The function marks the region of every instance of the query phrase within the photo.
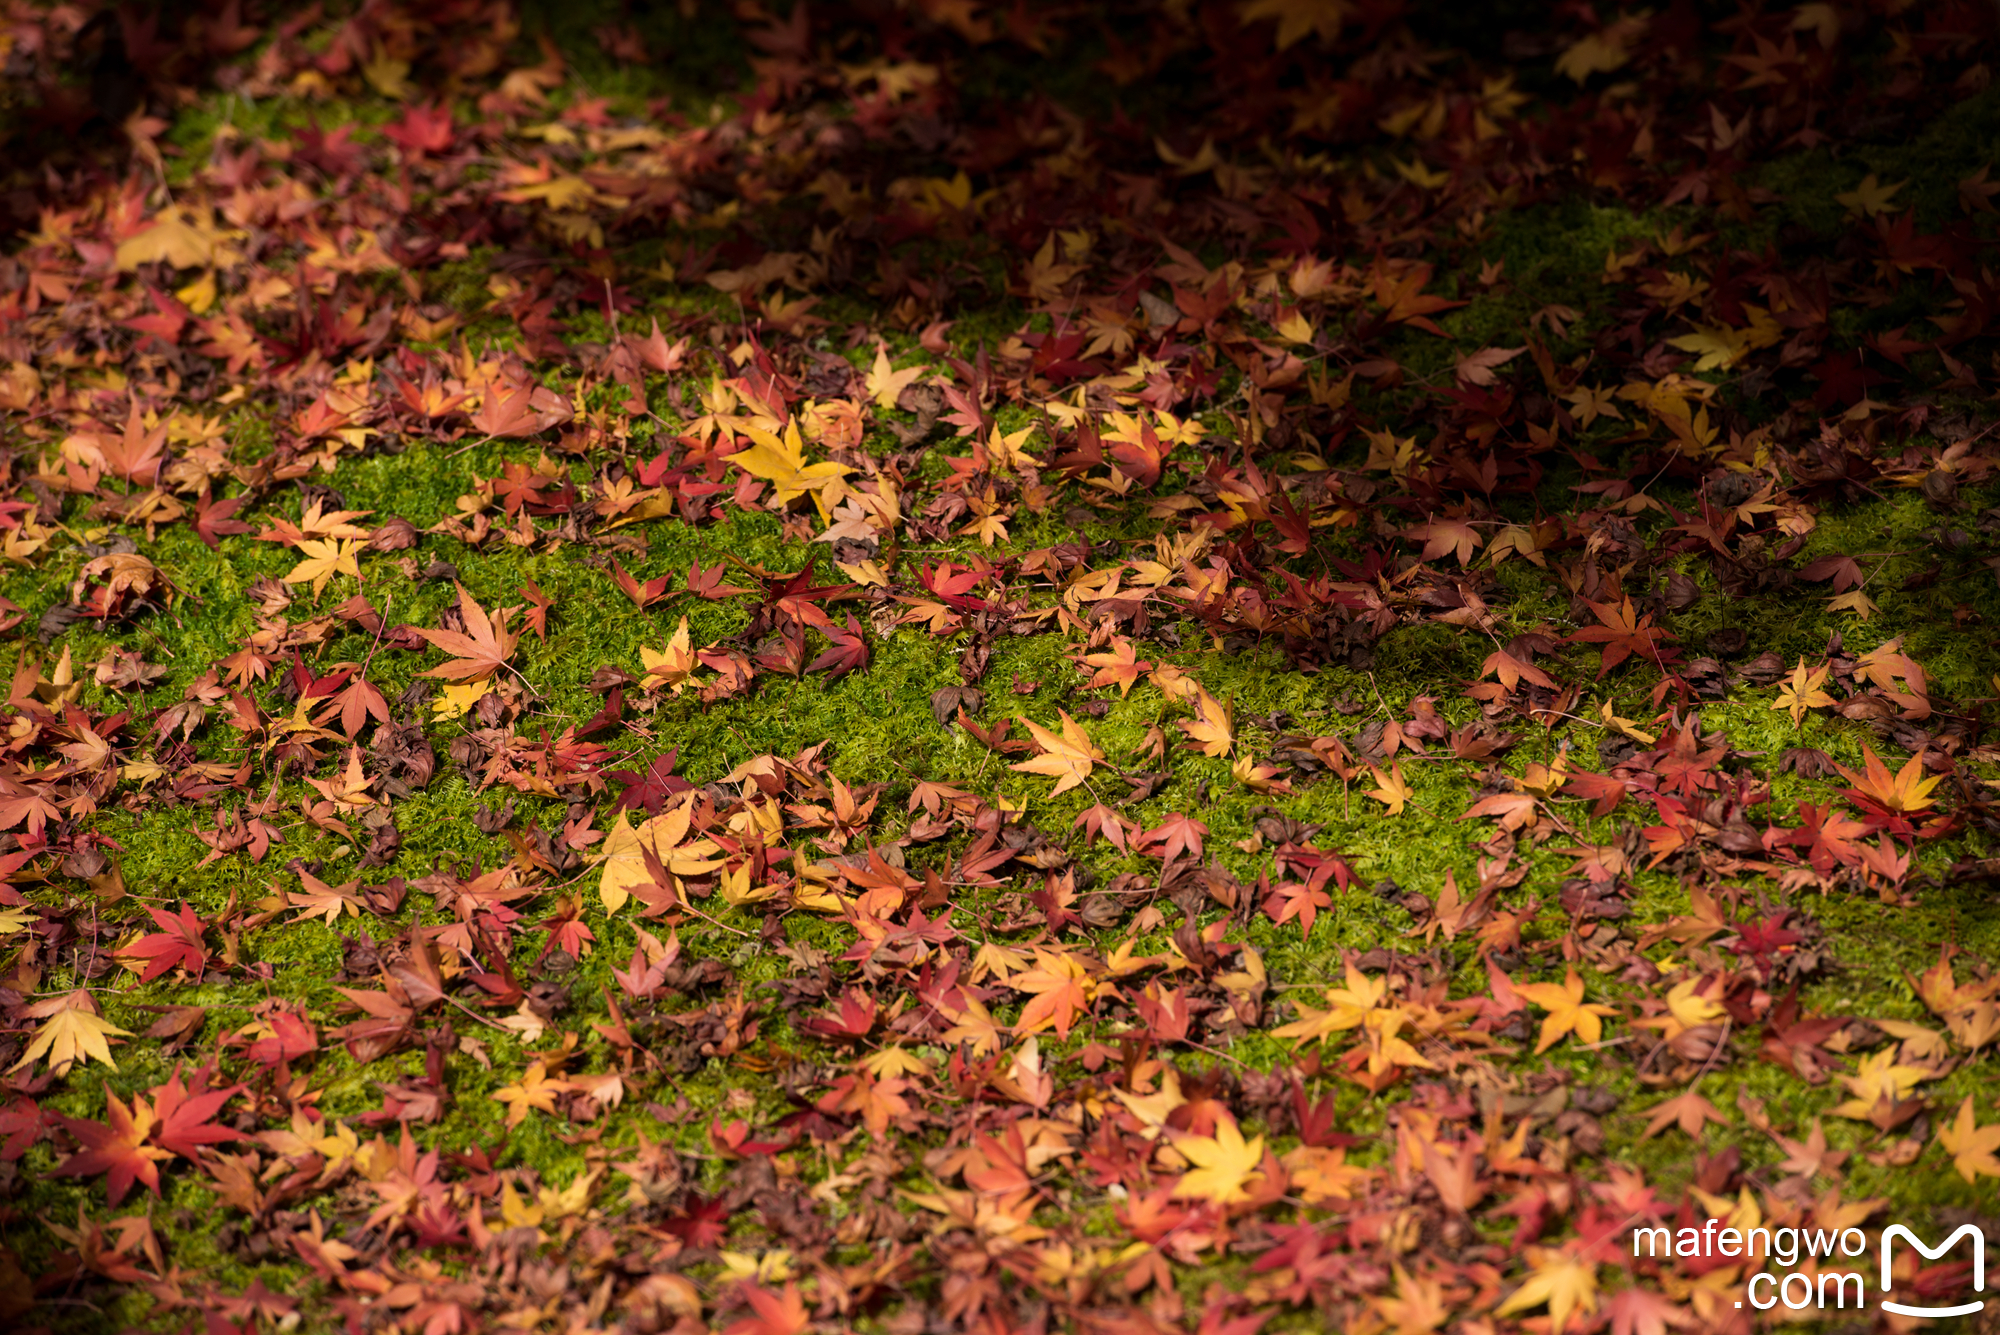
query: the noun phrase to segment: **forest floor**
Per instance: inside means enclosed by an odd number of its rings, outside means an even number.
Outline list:
[[[1879,1305],[1966,1302],[1962,1256],[1878,1272],[1882,1229],[2000,1231],[2000,814],[1986,710],[2000,695],[2000,307],[1991,4],[1410,8],[1379,0],[620,6],[388,0],[257,20],[255,4],[84,12],[23,1],[0,20],[0,627],[12,684],[0,723],[0,1323],[14,1330],[836,1332],[1515,1332],[1917,1328]],[[1707,1223],[1799,1240],[1861,1230],[1860,1258],[1636,1257],[1635,1230]],[[1868,1310],[1763,1309],[1765,1272],[1858,1272]]]

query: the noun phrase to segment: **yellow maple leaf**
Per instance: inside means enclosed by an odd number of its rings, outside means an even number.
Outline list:
[[[500,198],[513,202],[526,202],[539,199],[552,211],[580,211],[586,209],[597,197],[597,193],[591,185],[581,177],[570,174],[558,174],[547,180],[535,182],[500,192]]]
[[[1141,1135],[1148,1140],[1156,1140],[1164,1133],[1168,1116],[1177,1108],[1187,1103],[1181,1088],[1178,1072],[1170,1066],[1162,1072],[1160,1088],[1153,1093],[1144,1095],[1115,1089],[1111,1092],[1141,1123]]]
[[[1204,689],[1198,687],[1194,702],[1198,716],[1197,720],[1184,722],[1179,725],[1190,739],[1200,744],[1204,755],[1215,757],[1225,756],[1232,750],[1234,737],[1231,706],[1217,701]]]
[[[746,421],[736,424],[741,433],[753,442],[750,448],[726,457],[745,472],[773,483],[775,503],[781,506],[800,495],[811,492],[823,518],[830,514],[824,493],[828,488],[840,486],[842,478],[854,469],[831,462],[806,464],[803,458],[803,441],[795,418],[787,424],[783,438]]]
[[[1864,1058],[1854,1075],[1843,1074],[1838,1077],[1854,1096],[1833,1109],[1836,1115],[1857,1120],[1869,1120],[1878,1104],[1899,1102],[1913,1092],[1917,1084],[1936,1075],[1930,1067],[1896,1064],[1897,1049],[1888,1048]]]
[[[687,807],[679,807],[634,827],[624,812],[605,839],[599,893],[607,912],[617,912],[630,899],[633,888],[655,883],[645,855],[650,851],[675,883],[674,890],[679,891],[678,878],[713,871],[724,864],[711,856],[720,850],[712,841],[702,838],[686,841],[691,821]]]
[[[438,721],[447,721],[465,716],[493,687],[489,680],[446,684],[431,703],[434,719]]]
[[[176,298],[183,302],[195,315],[204,315],[213,307],[218,295],[215,273],[211,270],[175,291]]]
[[[1630,59],[1630,52],[1614,32],[1601,32],[1587,35],[1564,51],[1556,61],[1555,69],[1581,86],[1595,73],[1609,73],[1621,68]]]
[[[978,999],[967,992],[965,1009],[956,1012],[944,1011],[945,1019],[952,1021],[952,1027],[943,1034],[942,1041],[953,1048],[962,1043],[968,1044],[975,1058],[993,1055],[1004,1046],[1004,1028]]]
[[[94,999],[85,991],[79,990],[29,1008],[27,1013],[33,1017],[47,1016],[44,1024],[36,1031],[25,1053],[9,1071],[19,1070],[46,1056],[51,1074],[61,1078],[74,1066],[96,1059],[115,1071],[118,1067],[110,1052],[109,1041],[112,1036],[127,1036],[131,1033],[97,1014]]]
[[[285,584],[311,582],[316,601],[332,577],[338,574],[348,574],[360,579],[357,556],[358,544],[351,540],[326,540],[306,539],[299,542],[299,548],[307,557],[282,578]]]
[[[644,672],[642,684],[647,690],[663,685],[670,686],[675,695],[681,694],[694,671],[700,666],[691,646],[689,618],[683,614],[675,633],[663,652],[641,645],[640,653]]]
[[[1908,181],[1885,186],[1880,183],[1876,174],[1871,172],[1867,174],[1859,185],[1852,191],[1839,193],[1834,196],[1835,202],[1842,204],[1851,213],[1874,217],[1894,208],[1893,198]]]
[[[1316,34],[1323,43],[1332,41],[1353,7],[1349,0],[1248,0],[1239,9],[1240,25],[1248,26],[1264,19],[1274,19],[1278,23],[1275,38],[1276,50],[1283,51],[1310,34]]]
[[[886,344],[878,344],[875,360],[865,380],[865,389],[877,406],[884,409],[893,408],[903,390],[917,381],[925,374],[926,368],[921,365],[899,371],[894,368],[888,356]]]
[[[1864,621],[1869,621],[1880,607],[1859,588],[1845,593],[1832,596],[1828,603],[1829,610],[1839,612],[1852,612]]]
[[[1394,1297],[1376,1297],[1369,1300],[1379,1314],[1393,1325],[1396,1335],[1424,1335],[1441,1327],[1451,1314],[1451,1305],[1444,1299],[1444,1285],[1439,1281],[1414,1277],[1397,1264],[1391,1266],[1397,1285]]]
[[[1040,248],[1023,270],[1022,283],[1027,295],[1033,300],[1040,302],[1054,301],[1061,296],[1063,288],[1084,266],[1076,264],[1058,263],[1056,257],[1057,234],[1051,230]]]
[[[408,78],[411,67],[408,61],[395,58],[378,44],[369,61],[362,65],[361,71],[368,84],[384,97],[394,100],[404,100],[414,90]]]
[[[1497,1316],[1509,1316],[1546,1304],[1549,1310],[1551,1335],[1560,1335],[1569,1317],[1580,1309],[1587,1316],[1597,1310],[1596,1266],[1555,1250],[1531,1248],[1529,1254],[1532,1271],[1527,1281],[1494,1311]]]
[[[1966,1182],[1973,1183],[1979,1175],[2000,1177],[2000,1158],[1996,1158],[1995,1151],[2000,1149],[2000,1122],[1981,1127],[1976,1124],[1973,1096],[1967,1095],[1961,1105],[1954,1125],[1938,1127],[1937,1142],[1948,1152],[1954,1155],[1954,1166]]]
[[[1770,706],[1771,711],[1789,711],[1796,729],[1800,724],[1807,710],[1813,708],[1831,708],[1838,702],[1822,688],[1830,672],[1830,665],[1808,671],[1802,658],[1793,671],[1790,680],[1782,685],[1779,696]]]
[[[1657,742],[1657,735],[1643,731],[1636,726],[1636,721],[1617,715],[1611,701],[1607,699],[1601,705],[1599,717],[1608,729],[1621,734],[1647,746],[1651,746]]]
[[[123,272],[131,272],[144,264],[164,261],[176,268],[204,268],[225,267],[235,264],[241,256],[226,242],[244,234],[213,228],[201,215],[186,209],[174,209],[160,215],[151,227],[128,238],[119,244],[115,253],[116,267]]]
[[[1065,711],[1059,711],[1062,722],[1062,735],[1058,737],[1031,721],[1025,723],[1034,741],[1042,748],[1043,754],[1011,766],[1013,770],[1057,778],[1057,783],[1049,796],[1055,796],[1081,785],[1094,766],[1106,759],[1081,726]]]
[[[1386,774],[1378,767],[1371,766],[1371,771],[1379,786],[1366,794],[1382,802],[1388,807],[1387,815],[1392,816],[1400,815],[1406,802],[1413,796],[1413,790],[1406,783],[1400,772],[1400,763],[1392,763],[1391,770]]]
[[[1669,338],[1668,344],[1683,351],[1698,354],[1698,360],[1693,369],[1698,372],[1734,366],[1751,349],[1747,334],[1722,326],[1697,326],[1692,333]]]
[[[741,908],[775,898],[779,893],[779,887],[770,884],[755,886],[751,885],[750,864],[746,862],[734,871],[725,870],[718,883],[718,890],[731,907]]]
[[[1189,676],[1170,663],[1162,663],[1149,674],[1149,678],[1169,700],[1190,703],[1197,699],[1202,688]]]
[[[1010,433],[1003,433],[997,421],[990,431],[985,447],[997,467],[1013,470],[1039,467],[1041,461],[1021,448],[1035,432],[1034,426],[1024,427]]]
[[[1543,1022],[1536,1050],[1538,1054],[1549,1049],[1566,1034],[1574,1032],[1585,1045],[1600,1042],[1602,1031],[1602,1017],[1617,1014],[1611,1006],[1584,1003],[1584,984],[1572,966],[1563,984],[1515,984],[1515,991],[1527,1000],[1549,1012]]]
[[[545,1062],[537,1060],[530,1064],[519,1083],[505,1086],[495,1091],[491,1096],[495,1101],[508,1105],[507,1126],[512,1127],[521,1124],[531,1109],[554,1113],[556,1097],[572,1088],[568,1081],[547,1079]]]
[[[1387,990],[1385,981],[1361,973],[1351,961],[1346,965],[1346,987],[1324,989],[1324,998],[1328,1003],[1328,1009],[1322,1011],[1300,1004],[1298,1008],[1301,1018],[1273,1030],[1274,1036],[1299,1038],[1302,1044],[1362,1027],[1371,1012],[1382,1005]]]
[[[1246,1142],[1235,1122],[1226,1116],[1218,1120],[1215,1136],[1182,1136],[1174,1142],[1174,1150],[1195,1167],[1179,1179],[1171,1193],[1176,1198],[1205,1200],[1222,1206],[1251,1199],[1247,1186],[1264,1178],[1259,1168],[1264,1155],[1264,1138],[1260,1136]]]

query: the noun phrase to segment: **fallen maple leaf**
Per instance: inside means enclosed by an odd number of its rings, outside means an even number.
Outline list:
[[[1517,993],[1548,1012],[1541,1027],[1536,1054],[1546,1051],[1566,1034],[1573,1033],[1585,1044],[1594,1044],[1600,1041],[1602,1033],[1602,1017],[1616,1015],[1616,1009],[1602,1004],[1586,1004],[1584,984],[1572,966],[1563,984],[1514,984]]]
[[[1569,641],[1601,644],[1599,679],[1628,657],[1637,654],[1661,664],[1669,655],[1662,652],[1662,642],[1672,638],[1665,630],[1653,625],[1653,613],[1637,614],[1629,597],[1616,606],[1587,600],[1587,604],[1598,618],[1600,625],[1583,629],[1569,636]]]
[[[1490,347],[1464,356],[1457,361],[1454,369],[1456,377],[1462,383],[1482,387],[1494,385],[1498,381],[1493,369],[1512,361],[1526,350],[1526,345],[1509,348]]]
[[[1397,1262],[1391,1266],[1397,1289],[1393,1297],[1371,1297],[1369,1302],[1383,1319],[1391,1323],[1395,1335],[1427,1335],[1443,1326],[1454,1309],[1444,1296],[1444,1285],[1438,1280],[1412,1276]]]
[[[1838,1077],[1853,1096],[1831,1110],[1837,1115],[1856,1120],[1870,1120],[1883,1104],[1893,1105],[1906,1099],[1920,1082],[1937,1077],[1938,1072],[1929,1067],[1897,1063],[1898,1050],[1891,1046],[1862,1059],[1853,1075],[1842,1074]]]
[[[1893,197],[1905,186],[1909,184],[1908,180],[1888,185],[1880,183],[1876,174],[1870,171],[1852,191],[1835,193],[1833,199],[1853,213],[1873,218],[1894,208]]]
[[[1400,762],[1394,762],[1386,775],[1379,767],[1370,766],[1370,770],[1379,786],[1370,790],[1367,795],[1384,803],[1388,809],[1387,814],[1394,817],[1401,814],[1405,804],[1413,795],[1413,790],[1406,783],[1400,771]]]
[[[553,1114],[557,1097],[572,1090],[572,1085],[566,1081],[548,1078],[545,1063],[536,1059],[528,1067],[520,1081],[506,1085],[494,1091],[491,1097],[508,1108],[506,1123],[510,1128],[518,1126],[532,1109]]]
[[[1246,27],[1263,19],[1276,19],[1277,27],[1274,38],[1276,49],[1282,52],[1309,34],[1316,34],[1322,43],[1331,43],[1338,34],[1344,21],[1354,10],[1347,0],[1245,0],[1239,11],[1239,23]]]
[[[1274,887],[1262,904],[1263,911],[1279,926],[1295,918],[1300,922],[1302,939],[1308,939],[1319,910],[1332,907],[1332,898],[1325,891],[1308,883],[1288,882]]]
[[[328,540],[306,539],[298,545],[306,557],[282,578],[285,584],[310,582],[316,599],[335,575],[346,574],[361,578],[356,555],[358,544],[351,540]]]
[[[722,1335],[802,1335],[811,1323],[802,1297],[796,1284],[787,1283],[781,1295],[754,1284],[744,1284],[741,1291],[753,1314],[737,1321],[726,1328]]]
[[[635,889],[655,885],[655,878],[647,860],[649,853],[670,877],[700,875],[720,868],[724,863],[709,856],[719,851],[717,844],[705,838],[687,839],[691,823],[689,809],[684,805],[649,819],[635,828],[626,813],[621,812],[617,823],[604,838],[599,894],[607,912],[616,912],[627,903]]]
[[[926,370],[921,365],[900,371],[895,370],[888,356],[886,344],[878,344],[875,360],[865,379],[865,391],[879,408],[893,408],[903,390],[921,379]]]
[[[673,636],[663,651],[641,645],[640,653],[644,673],[641,684],[649,690],[663,685],[670,687],[675,695],[681,694],[693,673],[701,666],[691,645],[689,618],[683,614]]]
[[[106,1173],[108,1202],[115,1208],[137,1180],[156,1195],[160,1194],[158,1164],[174,1157],[171,1151],[147,1143],[155,1126],[155,1113],[145,1099],[135,1097],[130,1108],[106,1088],[107,1122],[102,1124],[83,1119],[63,1118],[64,1125],[83,1147],[52,1170],[55,1176],[92,1176]]]
[[[1802,659],[1794,669],[1789,680],[1782,685],[1779,696],[1769,708],[1773,711],[1789,711],[1795,728],[1800,725],[1805,714],[1811,708],[1831,708],[1838,702],[1822,688],[1831,670],[1824,665],[1809,672]]]
[[[1669,1326],[1685,1329],[1695,1327],[1699,1321],[1693,1314],[1665,1295],[1635,1286],[1618,1291],[1605,1305],[1610,1317],[1613,1335],[1665,1335]]]
[[[1192,741],[1200,744],[1203,755],[1219,757],[1229,754],[1234,742],[1232,711],[1229,705],[1214,699],[1205,689],[1197,688],[1194,704],[1198,716],[1195,720],[1183,721],[1179,725]]]
[[[1195,1167],[1179,1179],[1171,1191],[1175,1198],[1204,1200],[1219,1205],[1228,1205],[1252,1199],[1246,1186],[1263,1178],[1259,1168],[1264,1156],[1264,1138],[1260,1136],[1246,1142],[1232,1117],[1219,1117],[1214,1136],[1185,1135],[1174,1139],[1173,1149]]]
[[[1549,1310],[1551,1335],[1560,1335],[1570,1316],[1580,1310],[1587,1316],[1597,1309],[1596,1265],[1562,1251],[1532,1248],[1528,1252],[1532,1271],[1528,1280],[1494,1311],[1497,1316],[1510,1316],[1546,1304]]]
[[[1549,676],[1531,663],[1517,657],[1503,648],[1494,650],[1482,663],[1481,676],[1496,674],[1503,688],[1510,692],[1516,690],[1523,679],[1533,685],[1553,690],[1557,685]]]
[[[145,264],[163,262],[181,269],[223,267],[236,262],[238,255],[228,243],[243,234],[215,229],[205,218],[206,210],[175,208],[160,215],[151,226],[127,238],[117,246],[114,258],[118,270],[130,272]]]
[[[1420,553],[1420,560],[1429,562],[1447,553],[1453,553],[1461,566],[1468,565],[1473,554],[1482,544],[1483,540],[1471,524],[1461,519],[1445,518],[1433,518],[1425,523],[1414,527],[1407,532],[1410,538],[1422,540],[1425,544]]]
[[[1649,1122],[1642,1138],[1649,1139],[1665,1130],[1669,1125],[1677,1125],[1686,1136],[1697,1137],[1706,1121],[1727,1126],[1727,1118],[1709,1101],[1691,1089],[1652,1107]]]
[[[1089,683],[1091,689],[1116,684],[1122,697],[1126,696],[1141,674],[1152,671],[1153,663],[1137,659],[1132,641],[1122,636],[1114,636],[1111,642],[1110,651],[1085,655],[1082,662],[1097,669]]]
[[[1950,1125],[1939,1125],[1936,1140],[1945,1150],[1954,1156],[1954,1166],[1966,1182],[1973,1183],[1979,1175],[2000,1177],[2000,1160],[1994,1152],[2000,1151],[2000,1123],[1979,1126],[1976,1122],[1973,1096],[1967,1095],[1959,1108],[1955,1122]]]
[[[1915,755],[1893,776],[1865,741],[1862,746],[1866,772],[1862,775],[1836,763],[1835,767],[1855,788],[1843,790],[1844,794],[1889,813],[1910,814],[1927,809],[1935,803],[1929,794],[1942,780],[1942,775],[1924,779],[1922,755]]]
[[[183,902],[177,915],[170,915],[151,905],[145,905],[146,910],[162,930],[139,938],[119,952],[121,958],[144,961],[143,967],[137,964],[130,966],[139,970],[139,982],[147,983],[176,968],[186,968],[198,982],[206,964],[207,952],[203,939],[204,925]]]
[[[806,465],[803,458],[803,444],[796,417],[787,424],[783,438],[748,423],[739,423],[739,430],[753,442],[749,448],[726,457],[744,472],[772,483],[774,504],[782,506],[798,496],[811,492],[823,516],[831,513],[822,492],[838,485],[854,469],[828,461]]]
[[[418,675],[460,682],[484,681],[503,667],[517,645],[519,637],[507,630],[508,609],[492,619],[462,585],[457,585],[459,610],[466,627],[464,632],[410,628],[433,646],[453,656],[451,661]]]
[[[1081,726],[1064,711],[1059,711],[1062,722],[1062,735],[1058,737],[1030,720],[1023,720],[1036,744],[1041,747],[1043,753],[1031,759],[1011,765],[1013,770],[1056,778],[1057,782],[1049,795],[1053,797],[1081,785],[1096,764],[1106,759]]]
[[[1014,974],[1006,980],[1009,987],[1032,995],[1015,1027],[1016,1034],[1032,1034],[1053,1026],[1059,1038],[1066,1039],[1077,1017],[1091,1008],[1099,989],[1088,968],[1069,952],[1038,947],[1034,951],[1035,967]]]
[[[95,1001],[88,992],[80,989],[30,1007],[24,1013],[33,1018],[45,1018],[45,1023],[36,1031],[25,1053],[9,1071],[20,1070],[46,1055],[51,1075],[65,1076],[72,1066],[96,1059],[115,1071],[120,1069],[110,1053],[110,1039],[115,1036],[130,1036],[130,1032],[103,1018],[97,1011]]]

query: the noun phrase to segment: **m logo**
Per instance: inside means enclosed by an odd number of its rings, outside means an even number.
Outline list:
[[[1898,1224],[1885,1229],[1881,1238],[1881,1288],[1886,1295],[1892,1287],[1892,1242],[1900,1235],[1928,1260],[1938,1260],[1964,1238],[1971,1237],[1973,1248],[1973,1288],[1982,1293],[1984,1289],[1985,1234],[1977,1225],[1964,1224],[1937,1247],[1931,1247],[1905,1226]],[[1983,1299],[1955,1306],[1936,1308],[1910,1306],[1885,1299],[1880,1304],[1884,1311],[1906,1316],[1937,1318],[1974,1314],[1984,1309]]]

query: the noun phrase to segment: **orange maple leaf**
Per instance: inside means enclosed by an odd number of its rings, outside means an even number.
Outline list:
[[[1563,1035],[1574,1032],[1586,1045],[1601,1041],[1602,1017],[1617,1014],[1611,1006],[1584,1003],[1584,984],[1572,966],[1563,984],[1515,984],[1515,992],[1549,1012],[1543,1022],[1536,1052],[1540,1053],[1550,1049]]]
[[[411,628],[433,646],[453,656],[453,660],[418,675],[465,682],[486,680],[503,667],[518,643],[518,635],[509,632],[506,623],[512,609],[504,609],[492,619],[462,585],[457,585],[459,610],[466,627],[464,632]]]
[[[1894,776],[1864,741],[1865,776],[1836,763],[1838,772],[1855,786],[1842,792],[1864,803],[1894,814],[1909,814],[1924,810],[1935,804],[1929,794],[1941,782],[1942,776],[1923,778],[1922,755],[1914,755]]]
[[[1214,699],[1205,689],[1197,688],[1195,706],[1199,718],[1178,724],[1191,740],[1200,744],[1204,755],[1218,758],[1230,753],[1234,740],[1232,709],[1227,705]]]

